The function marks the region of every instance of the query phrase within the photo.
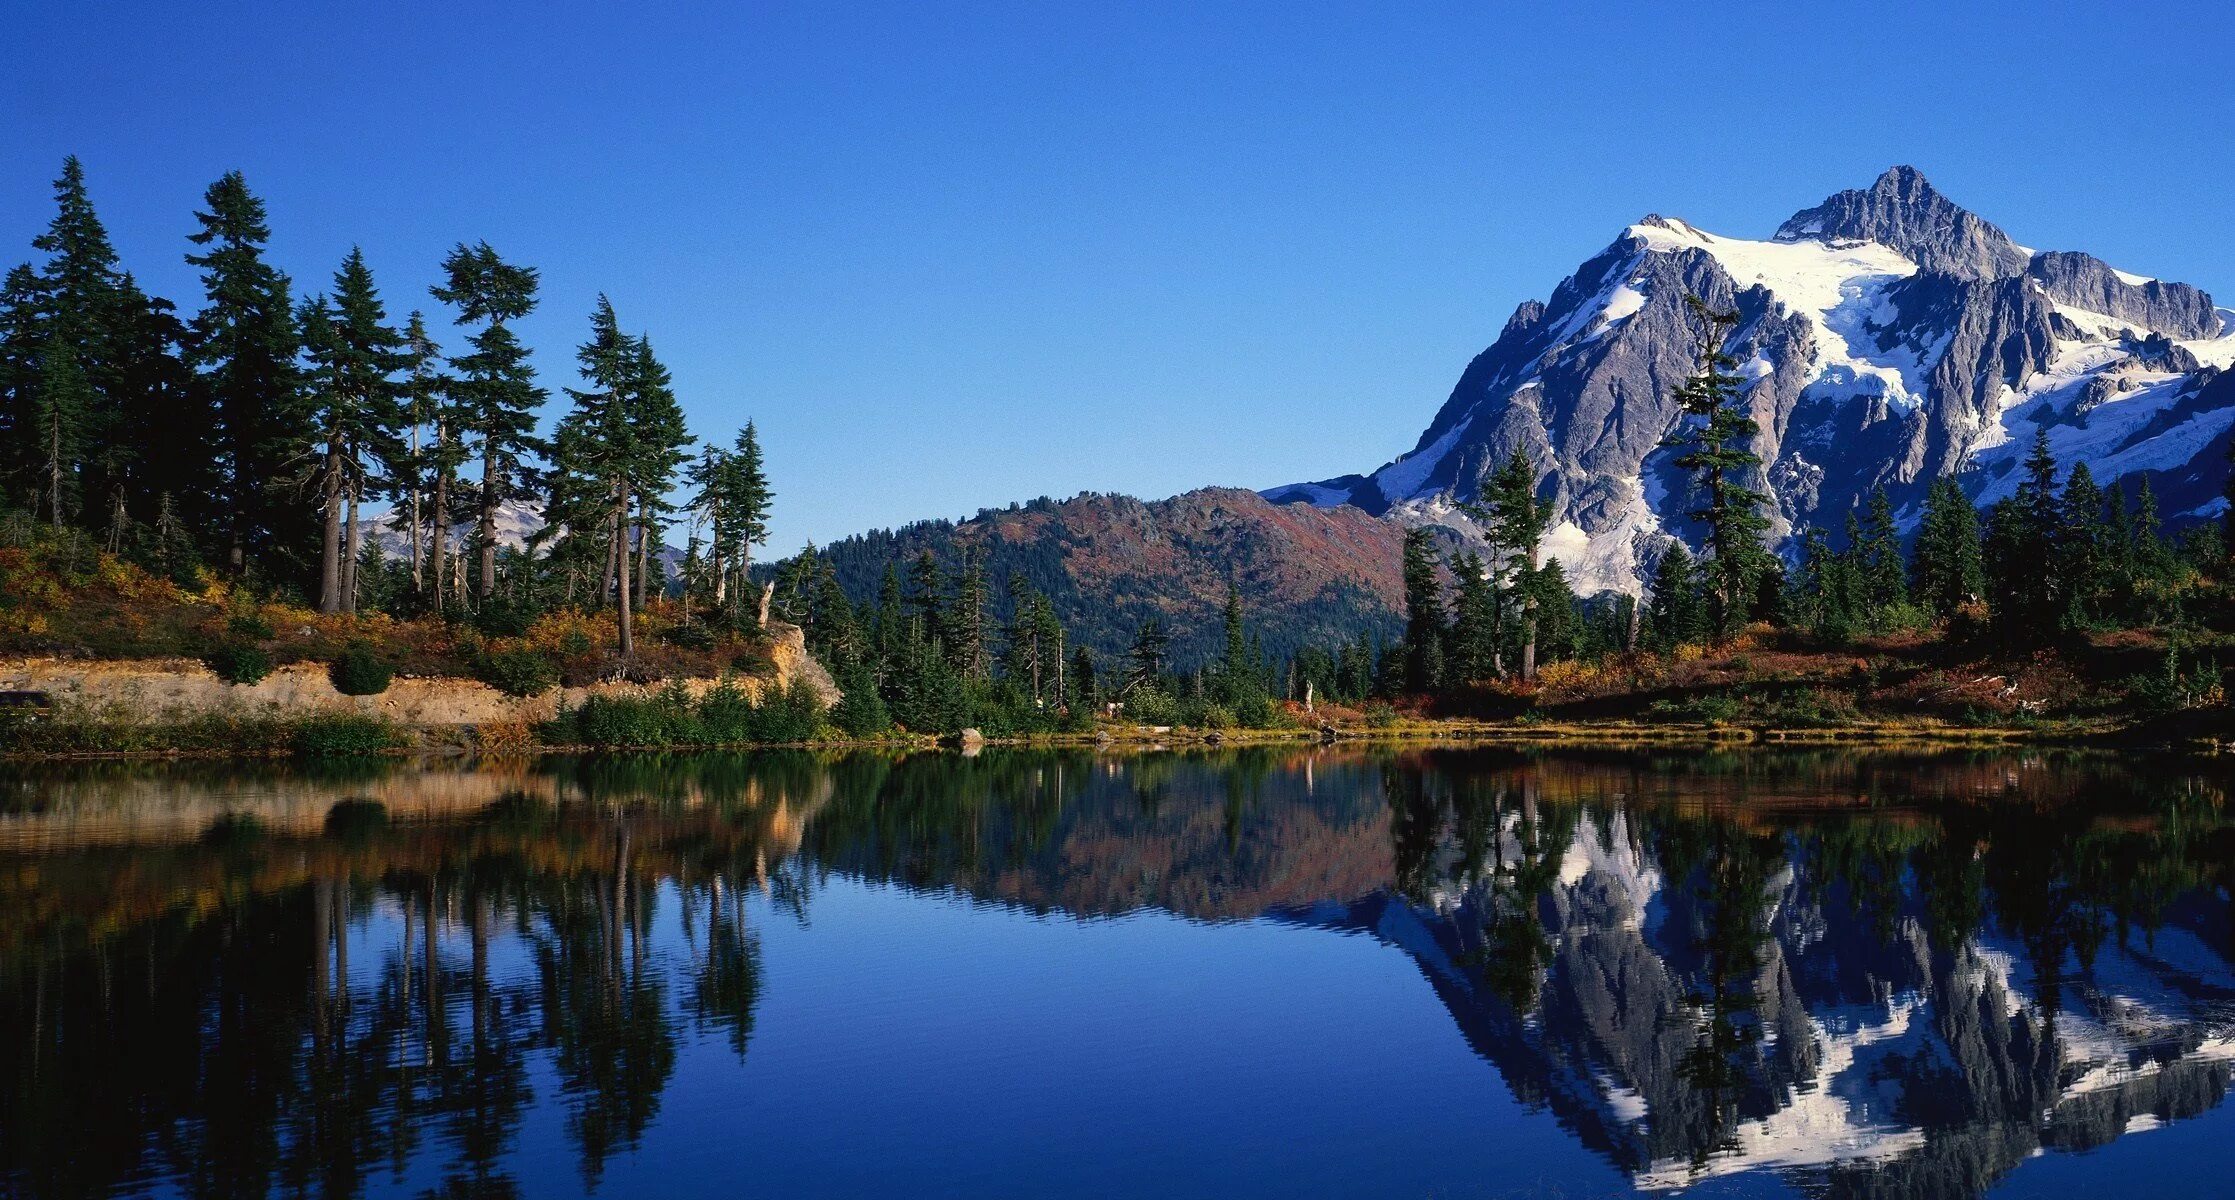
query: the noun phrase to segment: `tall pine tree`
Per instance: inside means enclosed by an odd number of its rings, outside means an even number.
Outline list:
[[[1723,347],[1738,315],[1717,310],[1695,296],[1686,298],[1696,337],[1696,372],[1681,384],[1675,396],[1686,416],[1697,420],[1682,427],[1671,440],[1684,449],[1674,463],[1694,474],[1702,505],[1688,514],[1708,527],[1710,558],[1703,566],[1718,632],[1735,633],[1748,618],[1759,579],[1771,564],[1762,542],[1770,523],[1762,510],[1768,498],[1749,484],[1761,461],[1751,448],[1759,427],[1739,407],[1740,378],[1733,373],[1737,362]]]
[[[309,424],[297,360],[300,343],[287,277],[264,259],[269,234],[264,206],[235,170],[208,187],[191,241],[204,249],[185,260],[200,269],[207,302],[189,326],[188,357],[211,401],[217,464],[214,501],[224,534],[225,559],[236,573],[258,567],[276,580],[304,583],[308,550],[315,542],[313,510],[299,498],[300,453]]]
[[[536,412],[548,394],[537,384],[527,351],[509,325],[536,308],[539,277],[535,269],[509,264],[485,241],[472,246],[459,243],[441,264],[447,282],[429,289],[436,300],[457,307],[461,324],[481,327],[467,339],[473,351],[450,362],[458,378],[451,389],[464,435],[471,438],[482,469],[475,499],[478,515],[474,538],[478,562],[477,592],[484,600],[493,594],[496,581],[497,515],[503,503],[528,497],[538,478],[531,459],[545,449],[534,433]]]

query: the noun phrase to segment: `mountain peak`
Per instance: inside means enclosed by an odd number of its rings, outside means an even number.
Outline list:
[[[1899,251],[1923,268],[1967,279],[2001,278],[2024,273],[2032,257],[1996,226],[1953,202],[1935,188],[1918,168],[1899,164],[1881,174],[1868,189],[1850,189],[1835,194],[1818,205],[1795,214],[1775,232],[1778,241],[1846,239],[1877,242]]]

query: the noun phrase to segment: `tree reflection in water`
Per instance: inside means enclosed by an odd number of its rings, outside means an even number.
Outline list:
[[[1138,910],[1369,932],[1410,953],[1469,1044],[1514,1091],[1646,1186],[1744,1170],[1776,1171],[1828,1195],[1975,1195],[2035,1150],[2100,1146],[2141,1118],[2176,1121],[2221,1102],[2235,1055],[2235,976],[2225,775],[2033,756],[1662,755],[1260,750],[1125,759],[1076,752],[617,759],[478,771],[400,769],[335,779],[153,768],[55,772],[24,781],[0,821],[0,1132],[0,1189],[35,1196],[104,1196],[156,1178],[191,1196],[358,1195],[409,1178],[435,1196],[515,1195],[522,1123],[538,1109],[558,1113],[585,1189],[656,1127],[689,1041],[745,1059],[767,984],[747,899],[804,917],[826,873],[1085,917]],[[180,812],[205,812],[203,836],[179,839]]]

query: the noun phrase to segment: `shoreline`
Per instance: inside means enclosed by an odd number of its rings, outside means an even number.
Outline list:
[[[116,762],[317,761],[430,758],[538,758],[568,756],[627,757],[660,754],[719,754],[770,751],[941,751],[970,757],[981,749],[1093,750],[1133,754],[1275,746],[1370,746],[1664,747],[1672,749],[1883,748],[1959,749],[2037,746],[2125,751],[2230,752],[2235,744],[2204,739],[2136,741],[2134,724],[2042,728],[1934,726],[1877,722],[1815,727],[1692,723],[1497,721],[1457,719],[1412,721],[1385,728],[1357,727],[1200,730],[1182,727],[1106,727],[1091,733],[1061,733],[965,739],[956,735],[908,734],[870,738],[834,738],[772,743],[738,742],[611,746],[533,742],[480,746],[454,741],[437,744],[399,744],[365,752],[318,754],[276,747],[161,747],[75,751],[0,751],[0,764],[22,765]],[[459,727],[438,727],[432,732],[457,733]]]

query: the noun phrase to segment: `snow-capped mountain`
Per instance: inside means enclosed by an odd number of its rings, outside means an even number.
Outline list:
[[[2235,317],[2193,286],[2130,275],[2082,252],[2032,250],[1940,194],[1915,168],[1893,167],[1867,189],[1842,192],[1786,221],[1767,241],[1717,236],[1670,217],[1646,216],[1557,287],[1548,301],[1521,304],[1490,347],[1474,359],[1413,450],[1371,473],[1268,489],[1270,501],[1356,506],[1410,524],[1434,523],[1473,532],[1458,503],[1475,498],[1481,478],[1518,447],[1532,458],[1553,517],[1543,552],[1561,559],[1578,591],[1638,591],[1639,579],[1693,503],[1664,443],[1681,416],[1672,394],[1694,365],[1686,295],[1740,314],[1729,349],[1741,363],[1779,538],[1808,523],[1834,525],[1876,486],[1886,486],[1907,522],[1931,479],[1954,473],[1982,503],[2007,495],[2036,428],[2045,428],[2063,466],[2086,460],[2099,480],[2147,474],[2168,516],[2202,518],[2220,511],[2226,447],[2235,418]]]

